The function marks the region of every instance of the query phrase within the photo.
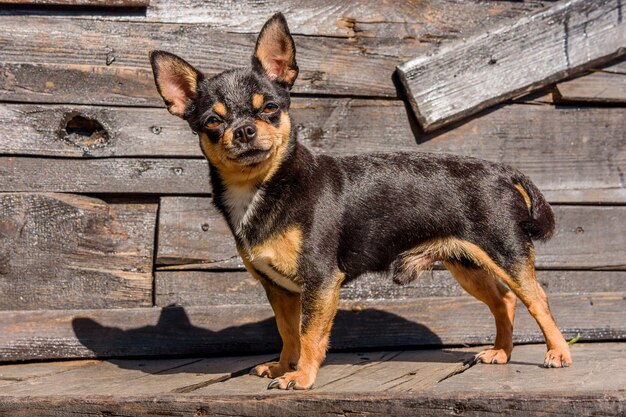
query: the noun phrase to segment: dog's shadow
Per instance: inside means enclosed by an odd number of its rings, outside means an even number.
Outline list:
[[[208,357],[231,356],[246,354],[275,353],[277,357],[282,344],[273,317],[258,321],[214,331],[193,325],[185,309],[179,306],[170,306],[162,309],[158,322],[154,325],[125,330],[117,327],[104,326],[89,318],[75,318],[72,325],[78,340],[99,358],[106,359],[122,368],[138,369],[148,373],[153,372],[140,361],[114,358],[143,358]],[[442,345],[441,339],[427,327],[391,313],[374,309],[365,309],[357,312],[341,310],[337,313],[330,342],[336,352],[348,350],[363,352],[375,350],[437,347]],[[467,358],[468,353],[455,353],[447,351],[445,355],[426,356],[425,361],[458,362]],[[213,360],[208,373],[230,372],[233,367],[227,360]],[[340,362],[360,361],[358,355],[336,355]],[[182,367],[164,373],[175,373],[186,372]]]

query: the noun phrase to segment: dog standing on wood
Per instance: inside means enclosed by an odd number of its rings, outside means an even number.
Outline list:
[[[274,311],[283,346],[279,361],[258,365],[252,373],[273,379],[267,388],[311,389],[327,350],[331,327],[337,310],[340,284],[369,271],[392,271],[395,283],[409,283],[434,262],[441,261],[467,292],[488,305],[495,318],[497,333],[494,347],[478,354],[478,359],[485,363],[507,363],[513,350],[512,333],[517,296],[524,303],[541,328],[547,344],[545,367],[564,367],[572,363],[569,348],[551,314],[546,296],[535,278],[533,239],[546,240],[554,233],[554,213],[537,188],[525,175],[509,167],[472,158],[441,154],[395,153],[344,157],[316,156],[297,141],[291,126],[289,92],[298,75],[294,43],[282,14],[276,14],[265,24],[258,37],[250,68],[225,71],[209,79],[177,55],[155,50],[150,56],[157,88],[171,113],[184,119],[198,135],[201,148],[209,163],[214,203],[226,219],[248,271],[262,283]]]

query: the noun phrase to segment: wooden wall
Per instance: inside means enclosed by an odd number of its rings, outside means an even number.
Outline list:
[[[168,114],[155,90],[147,56],[156,47],[177,53],[209,73],[247,64],[261,23],[277,10],[285,12],[296,42],[301,73],[295,87],[292,113],[298,138],[317,152],[338,155],[377,151],[413,150],[458,153],[511,164],[526,172],[553,202],[558,224],[554,240],[537,246],[539,280],[550,296],[552,309],[567,338],[580,333],[583,340],[626,339],[626,120],[625,65],[623,61],[533,95],[512,100],[447,129],[425,134],[418,128],[392,74],[399,63],[489,27],[505,24],[542,8],[545,2],[458,2],[450,0],[400,1],[382,5],[378,1],[282,0],[272,3],[183,0],[151,0],[148,8],[81,8],[24,5],[0,6],[0,361],[103,356],[228,353],[277,350],[279,342],[271,312],[259,285],[244,272],[224,222],[211,206],[207,164],[186,124]],[[332,343],[334,348],[476,344],[492,342],[496,331],[487,308],[465,294],[445,270],[434,270],[408,286],[395,286],[388,277],[371,275],[345,286]],[[520,305],[514,336],[518,342],[542,341],[539,329]]]

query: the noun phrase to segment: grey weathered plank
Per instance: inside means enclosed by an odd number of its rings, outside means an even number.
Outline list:
[[[131,92],[153,83],[147,53],[154,49],[164,49],[180,55],[209,75],[225,70],[249,65],[256,38],[256,34],[241,34],[214,30],[202,24],[198,25],[94,20],[74,18],[69,25],[66,20],[47,17],[4,15],[0,17],[0,60],[6,64],[0,75],[0,100],[23,100],[24,90],[36,86],[32,100],[54,100],[58,94],[62,97],[73,94],[79,102],[92,104],[89,93],[94,90],[112,88],[116,91],[124,91],[108,81],[120,70],[124,76],[134,72],[139,78],[136,83],[124,77],[123,82],[131,81]],[[404,56],[407,60],[417,49],[429,47],[415,39],[365,38],[355,42],[347,38],[296,36],[300,74],[294,90],[298,92],[397,97],[397,93],[391,76],[396,65]],[[70,76],[76,74],[78,83],[69,82],[68,74],[59,73],[59,69],[67,64]],[[153,87],[149,93],[153,103],[159,101]],[[123,97],[114,97],[113,101],[118,104],[124,102]],[[76,94],[76,85],[87,88]],[[93,85],[83,84],[83,80],[90,80]],[[134,42],[127,42],[130,36]],[[28,75],[19,73],[26,70]]]
[[[626,245],[626,207],[614,206],[604,207],[582,206],[554,206],[557,225],[555,236],[548,243],[537,243],[536,264],[538,268],[557,268],[580,269],[603,268],[607,269],[624,268],[626,264],[626,257],[623,249]],[[232,235],[223,218],[213,205],[210,197],[162,197],[159,221],[159,238],[156,264],[160,265],[169,264],[179,265],[189,264],[188,268],[215,269],[225,267],[241,266]]]
[[[518,104],[501,107],[455,129],[433,135],[425,135],[418,130],[413,131],[404,106],[399,101],[295,98],[292,111],[297,137],[317,152],[340,155],[368,152],[412,151],[449,152],[473,156],[513,165],[525,172],[545,191],[551,201],[571,202],[588,201],[626,202],[626,195],[620,169],[626,163],[626,111],[621,108],[556,108],[548,106]],[[202,157],[195,137],[182,120],[169,116],[164,109],[138,109],[74,106],[50,106],[2,104],[0,108],[0,153],[67,157],[154,156],[177,156]],[[96,142],[73,137],[62,139],[59,130],[68,116],[75,113],[98,120],[108,132],[109,140]],[[108,164],[104,162],[77,163],[37,160],[37,172],[41,164],[54,172],[88,164]],[[204,181],[207,172],[202,168],[202,172],[177,186],[179,193],[200,192],[197,181]],[[34,176],[21,185],[22,190],[51,179]],[[22,161],[24,176],[31,169]],[[90,171],[81,171],[78,176],[84,178]],[[118,175],[113,171],[104,178]],[[75,190],[80,190],[80,183],[75,183]]]
[[[397,1],[388,6],[375,0],[356,0],[349,2],[336,2],[332,0],[279,0],[269,3],[252,0],[244,0],[233,3],[216,0],[152,0],[144,13],[99,13],[92,18],[114,20],[205,24],[223,31],[245,33],[258,33],[266,20],[279,9],[284,13],[288,21],[291,33],[300,35],[344,37],[357,41],[363,37],[381,37],[414,38],[424,43],[438,43],[468,35],[471,30],[512,20],[545,6],[539,1],[526,1],[520,4],[507,2],[461,3],[451,0],[431,0],[419,4],[409,1]],[[57,13],[53,10],[46,10],[47,14],[71,18],[77,15],[65,10]],[[21,9],[21,13],[38,14],[36,10]],[[81,18],[93,17],[82,13]]]
[[[1,3],[23,5],[45,5],[68,6],[88,6],[111,7],[146,7],[150,4],[150,0],[2,0]]]
[[[0,157],[0,190],[9,191],[40,191],[98,193],[152,193],[157,194],[180,193],[210,193],[208,162],[203,159],[139,159],[135,158],[105,159],[59,159],[24,157]]]
[[[265,293],[260,283],[245,271],[207,271],[157,271],[155,275],[155,302],[157,306],[162,307],[174,304],[182,306],[191,306],[266,303]],[[407,285],[395,285],[390,277],[384,274],[368,274],[344,285],[341,290],[341,299],[354,301],[367,300],[401,300],[425,297],[446,297],[467,295],[456,282],[449,272],[444,270],[434,270],[422,274],[420,278]],[[591,271],[539,270],[538,279],[543,288],[549,293],[575,293],[580,294],[600,292],[626,292],[626,271]]]
[[[370,352],[330,353],[324,362],[317,377],[314,387],[310,394],[327,393],[345,393],[346,396],[360,393],[389,392],[404,392],[409,390],[404,387],[410,380],[414,391],[434,386],[441,380],[452,374],[462,371],[466,366],[464,362],[471,360],[475,353],[467,350],[410,350],[408,351],[380,351]],[[240,395],[260,395],[283,396],[286,392],[278,390],[267,391],[268,380],[251,375],[241,375],[227,380],[219,384],[214,384],[195,390],[190,394],[211,396]]]
[[[514,351],[512,362],[505,366],[477,365],[467,369],[460,363],[481,348],[419,351],[331,353],[319,372],[316,386],[309,392],[289,392],[266,389],[267,379],[232,373],[238,367],[266,360],[262,357],[200,359],[185,366],[185,360],[115,360],[110,363],[101,363],[66,372],[67,381],[56,376],[34,380],[31,386],[21,383],[9,387],[9,391],[0,393],[0,415],[23,416],[56,415],[60,416],[112,414],[137,416],[180,415],[275,416],[278,409],[283,416],[334,416],[348,413],[354,416],[436,416],[453,413],[469,416],[500,415],[524,416],[539,414],[547,416],[590,415],[621,416],[624,411],[624,377],[623,344],[577,344],[572,347],[575,363],[570,369],[548,370],[532,364],[546,352],[543,345],[518,346]],[[167,394],[166,390],[186,377],[192,380],[202,379],[202,375],[188,372],[207,372],[204,378],[214,382],[204,387],[198,386],[188,394]],[[464,371],[439,382],[437,378],[449,370]],[[65,363],[55,363],[60,368]],[[21,365],[27,368],[36,365]]]
[[[560,372],[551,372],[540,367],[531,365],[545,354],[545,347],[538,345],[520,346],[514,349],[510,363],[506,366],[498,366],[492,367],[482,364],[474,366],[468,370],[435,386],[429,387],[425,392],[439,394],[463,391],[467,393],[494,392],[532,392],[548,394],[566,392],[571,393],[608,392],[623,390],[626,385],[626,345],[621,343],[609,344],[581,344],[570,346],[574,362],[572,366]],[[603,360],[597,360],[600,354]]]
[[[586,394],[550,393],[509,393],[491,392],[466,394],[462,393],[438,396],[412,393],[406,394],[391,393],[379,394],[318,394],[314,392],[288,393],[282,396],[268,394],[248,396],[228,396],[174,395],[113,397],[101,395],[70,399],[52,396],[34,397],[5,397],[0,403],[0,414],[14,417],[96,415],[101,414],[126,415],[150,417],[156,415],[224,415],[235,417],[275,417],[278,409],[284,417],[334,417],[347,413],[355,417],[412,417],[416,415],[427,417],[437,417],[451,413],[472,417],[481,417],[487,415],[505,415],[515,417],[525,417],[529,415],[541,415],[547,417],[565,417],[573,415],[623,416],[626,394],[620,391],[607,393],[594,392]]]
[[[203,267],[218,268],[243,268],[243,264],[238,254],[229,228],[222,216],[212,204],[212,198],[188,197],[174,197],[168,198],[162,197],[160,202],[159,231],[159,239],[156,258],[156,265],[203,263]]]
[[[270,306],[253,304],[224,306],[85,310],[0,312],[0,361],[31,359],[191,354],[198,355],[221,353],[278,351],[279,340]],[[430,297],[410,300],[342,302],[334,326],[331,345],[337,349],[353,348],[366,349],[388,346],[403,346],[481,344],[492,343],[495,333],[493,319],[486,306],[470,297]],[[623,319],[626,298],[623,292],[614,293],[574,294],[552,294],[550,298],[551,308],[561,329],[568,339],[580,333],[583,340],[626,340],[626,325]],[[518,343],[538,342],[544,340],[537,325],[521,307],[516,318],[515,339]]]
[[[73,369],[68,366],[65,372],[36,378],[28,381],[15,383],[3,388],[0,398],[7,396],[55,395],[79,397],[103,393],[114,396],[143,395],[176,392],[183,392],[204,386],[208,386],[229,379],[232,375],[274,358],[270,355],[253,356],[146,360],[138,359],[115,359],[104,362],[96,361],[87,361],[88,365]],[[5,368],[0,365],[0,372]]]
[[[626,74],[619,74],[597,71],[580,78],[560,83],[555,87],[554,98],[555,102],[568,103],[568,102],[611,103],[626,103]]]
[[[557,84],[555,87],[554,98],[556,102],[579,102],[602,103],[622,103],[626,102],[626,59],[621,59],[616,62],[605,67],[592,69],[591,73],[587,75]]]
[[[465,117],[502,101],[550,84],[561,79],[609,61],[626,52],[626,22],[622,17],[621,0],[602,0],[591,2],[584,0],[568,0],[557,3],[549,9],[521,19],[513,25],[506,25],[445,47],[433,54],[420,56],[399,66],[398,73],[413,109],[422,127],[429,131]]]
[[[152,305],[152,275],[153,249],[156,221],[157,204],[107,204],[100,200],[88,197],[60,194],[12,194],[0,193],[0,301],[0,310],[63,309],[90,308],[143,307]]]

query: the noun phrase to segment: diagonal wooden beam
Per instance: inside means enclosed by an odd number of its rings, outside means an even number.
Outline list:
[[[495,104],[553,83],[620,56],[626,52],[626,4],[622,5],[622,0],[566,0],[558,3],[546,10],[521,19],[516,23],[460,41],[443,48],[431,55],[420,56],[397,67],[398,74],[417,118],[424,130],[429,131],[463,118]]]

